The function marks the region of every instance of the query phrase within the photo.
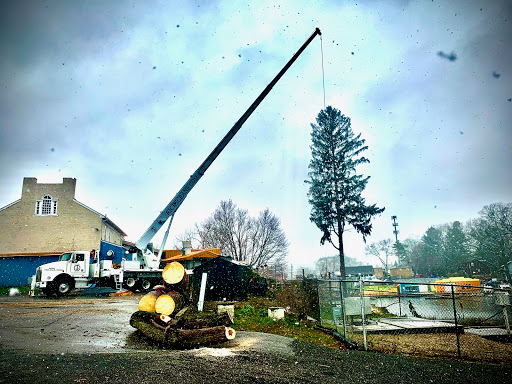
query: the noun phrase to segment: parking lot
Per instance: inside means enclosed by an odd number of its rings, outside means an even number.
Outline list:
[[[0,297],[0,382],[17,383],[109,383],[148,383],[172,381],[178,383],[255,383],[319,383],[403,383],[431,381],[457,383],[479,383],[491,377],[505,381],[512,379],[512,370],[507,367],[369,353],[358,351],[342,352],[280,336],[253,332],[238,332],[235,340],[214,347],[185,350],[162,349],[160,345],[150,342],[129,325],[130,315],[137,310],[141,295],[114,297],[98,297],[76,294],[62,299],[30,298],[24,296]]]

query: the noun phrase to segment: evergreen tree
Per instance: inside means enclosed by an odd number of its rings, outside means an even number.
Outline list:
[[[445,272],[443,261],[444,256],[443,254],[444,242],[442,230],[432,227],[430,227],[422,237],[419,250],[419,257],[417,261],[416,270],[420,273],[426,275],[439,275]]]
[[[464,271],[466,262],[468,261],[469,250],[468,249],[467,237],[463,230],[462,224],[458,221],[454,221],[451,226],[448,227],[446,231],[444,245],[444,253],[447,259],[448,264],[446,270],[450,273],[456,273],[460,271]]]
[[[398,240],[393,244],[393,250],[395,255],[397,259],[398,266],[405,264],[408,262],[408,254],[409,254],[407,246],[403,243]]]
[[[368,148],[360,135],[355,135],[352,130],[350,119],[335,108],[329,106],[319,113],[316,120],[317,124],[312,124],[311,143],[312,158],[309,165],[309,202],[312,206],[310,218],[322,232],[321,243],[330,242],[339,252],[341,278],[345,277],[343,234],[347,226],[351,226],[366,239],[371,234],[372,228],[371,221],[372,217],[383,212],[385,208],[380,208],[375,205],[367,205],[361,194],[368,183],[369,176],[365,177],[356,173],[356,166],[370,161],[361,155]],[[333,233],[337,239],[333,239]]]

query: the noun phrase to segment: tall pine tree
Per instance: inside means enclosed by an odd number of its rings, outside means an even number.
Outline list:
[[[350,119],[335,108],[329,106],[319,113],[316,120],[317,124],[312,124],[311,143],[312,158],[309,165],[309,202],[312,206],[310,218],[322,232],[321,245],[328,241],[339,251],[341,277],[345,279],[345,272],[343,234],[349,225],[363,236],[365,242],[366,236],[370,235],[372,230],[371,218],[383,212],[385,208],[380,208],[375,205],[367,205],[361,194],[368,183],[369,176],[365,177],[356,173],[356,166],[370,161],[361,155],[368,148],[360,134],[356,136],[352,131]]]

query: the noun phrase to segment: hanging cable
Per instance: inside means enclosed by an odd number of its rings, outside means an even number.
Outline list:
[[[322,35],[320,35],[321,47],[321,54],[322,70],[322,74],[323,92],[323,100],[324,108],[325,110],[326,106],[325,99],[326,99],[325,92],[325,81],[324,66],[323,47],[323,42]]]

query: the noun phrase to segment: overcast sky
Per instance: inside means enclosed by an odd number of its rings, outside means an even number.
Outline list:
[[[23,177],[36,177],[39,182],[62,182],[63,177],[77,178],[76,199],[109,217],[128,234],[128,240],[136,241],[241,115],[317,27],[323,32],[326,102],[351,117],[353,130],[367,140],[370,163],[359,170],[371,178],[365,193],[366,202],[387,208],[374,222],[373,234],[368,243],[392,237],[391,215],[398,216],[400,239],[422,235],[429,226],[474,218],[483,206],[495,202],[512,202],[512,82],[511,71],[512,1],[297,1],[13,1],[0,2],[0,208],[20,198]],[[318,244],[322,233],[310,222],[306,180],[310,155],[310,126],[323,106],[321,40],[316,38],[263,102],[185,200],[175,217],[172,232],[176,235],[210,215],[222,200],[230,199],[255,215],[267,207],[280,218],[290,244],[288,261],[295,266],[337,253],[331,246]],[[364,244],[359,234],[346,234],[346,255],[364,260]],[[163,233],[154,238],[159,245]]]

